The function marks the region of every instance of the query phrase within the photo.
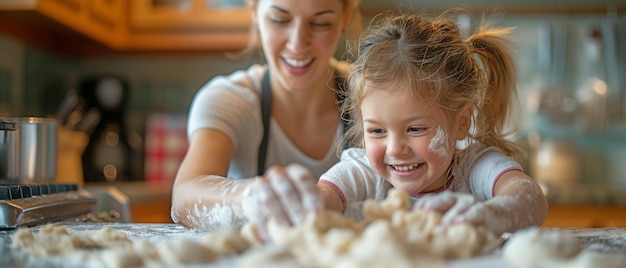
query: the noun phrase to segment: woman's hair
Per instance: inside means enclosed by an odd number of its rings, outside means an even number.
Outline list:
[[[256,53],[262,56],[263,55],[259,40],[260,38],[257,25],[252,23],[249,30],[250,35],[248,43],[245,48],[239,51],[235,52],[231,52],[226,55],[232,58],[240,58],[244,56],[250,56]],[[362,32],[361,19],[361,15],[356,6],[351,20],[346,30],[346,34],[353,36],[358,36]],[[342,2],[344,9],[349,7],[351,5],[358,5],[360,0],[338,0]],[[246,0],[249,1],[257,2],[261,0]]]
[[[515,95],[516,74],[513,59],[508,48],[510,28],[493,28],[483,25],[467,38],[463,38],[457,25],[450,17],[453,12],[450,10],[435,19],[427,19],[423,16],[408,14],[399,15],[383,14],[374,19],[381,19],[364,31],[359,40],[349,50],[354,60],[348,80],[348,90],[342,113],[348,113],[352,120],[351,127],[344,137],[344,144],[355,146],[363,146],[363,127],[360,109],[361,101],[367,93],[366,89],[385,90],[406,90],[415,96],[432,100],[433,105],[442,109],[449,123],[468,103],[472,109],[472,127],[468,134],[468,138],[484,144],[500,148],[504,153],[517,159],[525,155],[520,147],[513,142],[505,139],[504,127],[508,117],[511,100]],[[409,85],[402,87],[390,87],[390,85]]]

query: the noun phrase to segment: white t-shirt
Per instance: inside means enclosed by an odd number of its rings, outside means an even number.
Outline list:
[[[261,117],[260,98],[262,78],[267,69],[267,65],[253,65],[246,70],[237,71],[227,76],[217,76],[204,85],[195,95],[190,108],[187,132],[189,140],[194,132],[199,129],[209,128],[221,131],[231,139],[234,149],[227,176],[232,179],[250,178],[256,175],[257,167],[258,150],[263,136],[263,125]],[[299,150],[285,134],[273,117],[270,117],[270,126],[266,159],[266,168],[272,165],[286,165],[292,163],[298,163],[306,167],[317,177],[327,170],[339,160],[336,153],[336,148],[343,133],[343,123],[338,124],[336,136],[330,149],[322,159],[313,159]],[[333,60],[330,63],[343,75],[347,69],[347,63]]]
[[[344,151],[341,156],[341,161],[321,176],[319,183],[325,184],[334,188],[340,196],[344,204],[344,214],[358,217],[364,201],[370,199],[381,201],[385,199],[388,192],[393,186],[389,183],[372,168],[365,154],[365,150],[361,148],[351,148]],[[493,190],[498,178],[504,173],[511,170],[521,170],[522,168],[520,164],[504,154],[497,148],[478,144],[469,148],[469,150],[453,169],[453,181],[445,188],[448,190],[473,194],[479,202],[493,198]],[[413,204],[420,196],[410,196]]]

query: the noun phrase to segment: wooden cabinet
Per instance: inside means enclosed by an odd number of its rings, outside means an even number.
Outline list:
[[[228,50],[244,48],[248,41],[248,33],[250,26],[250,17],[248,9],[244,6],[228,7],[213,6],[211,0],[160,0],[137,0],[129,2],[128,49],[151,50],[183,50],[187,51],[210,50]]]
[[[130,27],[135,30],[150,30],[162,32],[169,31],[182,31],[186,32],[201,31],[245,31],[250,27],[250,23],[248,10],[244,5],[233,6],[215,5],[220,1],[210,0],[135,0],[130,2]]]
[[[80,55],[81,46],[98,47],[83,39],[88,39],[114,52],[127,51],[214,51],[235,50],[243,48],[247,45],[250,25],[250,13],[241,0],[220,1],[212,0],[34,0],[27,1],[0,0],[0,30],[18,37],[60,49],[70,50],[75,49]],[[231,6],[218,3],[236,3]],[[87,37],[82,39],[76,35]]]
[[[548,216],[542,227],[579,227],[584,228],[607,227],[626,227],[626,206],[609,206],[573,205],[550,205]]]
[[[127,1],[121,0],[40,0],[36,1],[14,1],[0,2],[0,16],[5,17],[6,21],[0,21],[18,31],[22,28],[34,35],[58,35],[51,38],[57,38],[59,42],[63,42],[63,38],[67,36],[62,30],[58,29],[57,25],[64,26],[91,38],[111,48],[119,48],[122,42],[121,36],[124,25],[124,6]],[[47,23],[47,20],[51,20],[56,23]]]

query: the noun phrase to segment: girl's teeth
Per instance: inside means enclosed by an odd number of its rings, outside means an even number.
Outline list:
[[[415,165],[403,166],[393,166],[394,169],[398,171],[402,171],[404,172],[412,170],[416,168],[417,166],[417,164],[413,164]]]
[[[285,61],[290,65],[294,67],[301,67],[305,66],[311,62],[311,59],[307,60],[296,60],[285,58]]]

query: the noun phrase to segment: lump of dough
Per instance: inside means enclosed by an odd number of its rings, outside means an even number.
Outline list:
[[[245,251],[252,246],[250,241],[243,235],[241,231],[235,228],[223,228],[223,229],[213,232],[208,233],[202,237],[201,242],[206,246],[214,250],[220,254],[236,254],[241,253]]]
[[[237,260],[235,267],[244,268],[289,268],[302,266],[291,253],[288,249],[282,247],[267,246],[261,247],[253,248],[246,252],[247,253]]]
[[[165,264],[197,264],[211,262],[215,260],[218,256],[215,252],[204,246],[198,242],[190,240],[162,240],[157,243],[156,248],[161,261]]]
[[[95,242],[102,248],[121,247],[130,247],[132,242],[127,233],[107,226],[95,231],[89,231],[84,237],[89,237]],[[80,233],[76,235],[80,237]]]
[[[136,252],[131,250],[126,250],[122,248],[115,248],[113,249],[105,250],[100,253],[99,256],[100,263],[105,267],[110,268],[135,267],[140,267],[144,265],[144,262],[140,255]]]
[[[404,212],[409,210],[411,205],[408,195],[404,192],[400,190],[394,189],[390,189],[387,197],[382,202],[378,202],[373,199],[369,199],[365,201],[363,209],[363,213],[366,220],[389,219],[395,212],[400,211]]]
[[[579,241],[573,235],[555,230],[541,230],[537,228],[531,228],[518,231],[512,235],[504,246],[503,251],[503,255],[504,259],[521,267],[534,267],[541,264],[566,261],[576,257],[578,253],[583,249]]]
[[[12,248],[16,250],[28,250],[31,255],[39,257],[54,256],[70,252],[82,247],[93,248],[98,246],[92,241],[86,239],[82,240],[69,234],[65,228],[53,225],[44,225],[36,234],[32,230],[26,228],[18,230],[13,236],[12,241]]]

